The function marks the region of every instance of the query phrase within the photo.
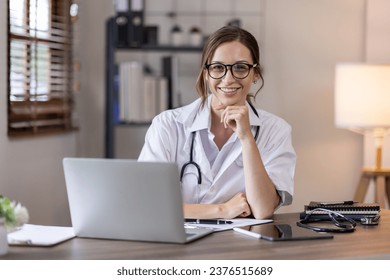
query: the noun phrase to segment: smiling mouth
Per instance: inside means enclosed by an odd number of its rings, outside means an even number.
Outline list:
[[[230,94],[237,92],[240,88],[241,87],[234,87],[236,88],[228,87],[230,88],[224,87],[219,87],[219,91],[220,90],[225,93]]]

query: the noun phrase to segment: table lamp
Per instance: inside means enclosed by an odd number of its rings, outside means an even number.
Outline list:
[[[385,205],[383,198],[387,193],[388,201],[390,198],[390,169],[382,169],[382,149],[385,137],[389,134],[390,130],[390,65],[379,65],[344,63],[336,65],[335,78],[335,123],[336,127],[349,129],[356,132],[363,133],[370,132],[374,135],[376,150],[376,159],[374,169],[363,168],[362,176],[355,196],[355,200],[362,201],[364,197],[371,179],[375,179],[377,186],[377,191],[376,200],[381,201],[381,205]]]
[[[335,121],[336,127],[349,129],[357,132],[364,133],[369,131],[373,133],[375,139],[376,151],[376,163],[375,170],[382,170],[382,149],[385,137],[390,131],[390,65],[351,64],[339,64],[336,66],[335,89]]]

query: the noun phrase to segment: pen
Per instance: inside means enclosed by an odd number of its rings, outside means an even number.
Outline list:
[[[257,239],[261,239],[261,234],[249,231],[250,230],[247,230],[239,228],[233,228],[234,231],[244,234]]]
[[[204,224],[231,224],[234,222],[230,221],[214,219],[185,219],[186,224],[187,223]]]
[[[354,205],[352,204],[357,203],[357,201],[338,201],[334,202],[320,202],[319,205],[322,206],[328,206],[345,205]]]
[[[10,245],[31,245],[32,243],[33,242],[29,239],[25,240],[12,239],[9,239],[8,242]]]

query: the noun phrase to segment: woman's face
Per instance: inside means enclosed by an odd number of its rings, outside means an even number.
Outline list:
[[[226,106],[235,105],[244,105],[247,96],[251,88],[252,82],[258,79],[258,75],[255,73],[253,68],[251,68],[247,77],[243,79],[238,79],[233,76],[229,66],[225,76],[219,79],[214,79],[210,77],[207,71],[205,73],[209,88],[213,94],[212,105],[222,105]],[[245,63],[252,65],[254,63],[249,49],[241,43],[237,41],[223,43],[217,48],[209,64],[216,63],[226,64]],[[240,68],[236,68],[237,72],[241,71]]]

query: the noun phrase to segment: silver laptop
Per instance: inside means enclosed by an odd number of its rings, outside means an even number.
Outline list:
[[[142,241],[178,243],[186,243],[210,234],[213,230],[201,228],[185,228],[182,204],[181,189],[177,165],[173,163],[153,162],[139,162],[135,160],[83,158],[63,158],[63,164],[72,224],[77,237],[82,237]]]

